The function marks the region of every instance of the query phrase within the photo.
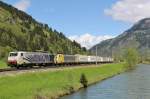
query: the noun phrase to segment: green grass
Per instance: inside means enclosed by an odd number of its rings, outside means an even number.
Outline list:
[[[144,61],[141,63],[146,64],[150,64],[150,61]]]
[[[24,74],[22,74],[14,76],[10,76],[0,77],[0,91],[1,89],[0,95],[0,99],[51,99],[51,97],[54,97],[66,94],[67,93],[69,93],[69,86],[72,86],[76,90],[80,88],[81,88],[81,84],[79,82],[81,74],[84,73],[88,80],[90,84],[112,76],[124,71],[124,67],[123,64],[107,64],[100,67],[86,67],[69,69],[67,68],[63,70],[54,71],[40,72]]]
[[[7,65],[5,61],[1,60],[0,61],[0,68],[7,68]]]

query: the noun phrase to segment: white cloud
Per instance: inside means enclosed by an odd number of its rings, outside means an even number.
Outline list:
[[[90,48],[96,44],[101,42],[103,40],[109,39],[115,37],[113,36],[108,35],[100,36],[95,36],[88,33],[78,36],[78,35],[69,36],[69,39],[74,40],[81,44],[81,46],[85,47],[89,49]]]
[[[133,23],[139,21],[141,19],[148,17],[150,17],[150,12],[149,14],[150,8],[150,0],[119,0],[114,4],[113,4],[111,8],[103,10],[105,11],[103,12],[107,15],[111,16],[113,19],[127,22],[131,22]]]
[[[26,11],[27,9],[30,5],[30,0],[21,0],[15,4],[14,3],[14,7],[18,8],[19,10]]]

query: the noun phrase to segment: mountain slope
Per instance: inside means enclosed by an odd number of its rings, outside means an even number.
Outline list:
[[[48,26],[47,24],[43,24],[38,22],[29,15],[1,1],[0,2],[0,58],[3,57],[5,57],[9,51],[21,50],[24,51],[34,51],[39,50],[44,51],[48,51],[52,53],[65,53],[69,54],[82,53],[87,53],[86,49],[81,47],[77,42],[73,41],[73,42],[64,36],[63,33],[56,31],[49,27]]]
[[[117,54],[121,54],[124,49],[129,47],[133,47],[138,49],[140,53],[141,54],[145,54],[146,56],[146,53],[150,53],[149,50],[150,52],[150,18],[146,18],[142,20],[141,20],[128,30],[124,32],[124,33],[120,35],[115,38],[103,41],[100,43],[96,45],[89,50],[94,53],[95,53],[96,46],[97,46],[98,52],[99,55],[104,56],[111,56]]]

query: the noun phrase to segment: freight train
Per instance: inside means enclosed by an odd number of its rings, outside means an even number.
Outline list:
[[[58,66],[63,65],[71,65],[82,64],[99,63],[109,63],[113,62],[113,58],[109,57],[92,56],[82,55],[77,54],[75,55],[70,55],[58,54],[54,55],[46,52],[31,52],[19,51],[17,52],[10,52],[8,58],[8,66],[13,67],[19,68],[20,67],[25,67],[42,66],[49,66],[60,65]]]

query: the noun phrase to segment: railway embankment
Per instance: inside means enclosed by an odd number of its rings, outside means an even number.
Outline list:
[[[88,80],[88,85],[101,81],[107,78],[111,77],[120,73],[124,71],[125,70],[124,65],[123,63],[118,63],[116,64],[105,64],[98,66],[87,66],[79,67],[65,68],[55,71],[48,71],[34,72],[26,73],[18,75],[10,76],[4,76],[0,77],[0,84],[1,84],[0,88],[1,92],[0,94],[0,98],[9,99],[53,99],[58,98],[64,95],[70,94],[82,88],[82,84],[81,86],[80,81],[81,74],[83,74],[85,75],[87,80]]]

